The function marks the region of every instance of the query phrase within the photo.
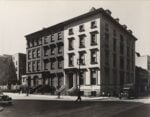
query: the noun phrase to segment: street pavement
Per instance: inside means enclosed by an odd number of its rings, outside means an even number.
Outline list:
[[[8,95],[12,97],[13,99],[13,105],[9,106],[3,106],[4,110],[0,112],[0,117],[143,117],[150,117],[150,98],[148,97],[147,97],[140,99],[128,100],[124,99],[120,100],[117,98],[109,97],[82,97],[83,101],[79,102],[75,101],[77,97],[75,95],[74,97],[70,96],[61,96],[60,100],[59,98],[58,100],[57,96],[43,95],[32,95],[26,96],[26,94],[21,94],[5,93]]]

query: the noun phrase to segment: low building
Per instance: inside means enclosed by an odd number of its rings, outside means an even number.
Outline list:
[[[11,89],[11,85],[16,84],[17,80],[15,71],[15,67],[12,60],[12,56],[10,55],[2,55],[4,56],[0,56],[0,82],[1,88],[6,87],[3,89]]]
[[[140,54],[136,54],[136,66],[141,68],[147,71],[148,72],[147,83],[148,89],[150,89],[150,56],[148,55],[140,56]]]
[[[146,92],[148,89],[148,71],[140,67],[136,67],[135,74],[135,78],[136,76],[135,81],[136,90],[138,94]]]

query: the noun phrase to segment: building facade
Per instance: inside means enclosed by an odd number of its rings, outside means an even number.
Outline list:
[[[21,84],[22,80],[21,78],[23,77],[21,76],[26,74],[26,54],[22,53],[17,53],[13,55],[12,54],[12,59],[14,64],[17,77],[17,84]]]
[[[34,33],[26,36],[28,46],[31,43],[32,46],[27,48],[27,56],[28,54],[27,63],[27,71],[28,75],[32,80],[36,75],[42,80],[47,77],[50,77],[51,83],[53,78],[57,81],[53,85],[58,83],[58,73],[61,73],[62,75],[61,85],[65,85],[67,91],[73,91],[79,87],[83,95],[101,95],[102,93],[114,95],[118,93],[123,88],[125,84],[135,84],[135,41],[137,40],[133,35],[131,30],[127,29],[127,25],[121,25],[119,22],[119,18],[115,19],[111,16],[111,12],[109,10],[105,10],[101,8],[97,9],[92,8],[89,12],[61,23],[40,31]],[[36,60],[33,59],[34,51],[38,47],[33,47],[33,42],[40,39],[42,44],[38,46],[40,51],[39,58]],[[62,44],[62,48],[63,54],[59,55],[58,53],[52,54],[53,48],[59,50],[59,44]],[[64,64],[62,65],[61,69],[56,68],[55,71],[52,67],[54,62],[54,66],[56,67],[59,60],[58,58],[63,61]],[[40,71],[38,72],[33,69],[33,67],[39,65],[35,61],[40,60]],[[47,43],[48,44],[44,44],[46,36],[43,35],[47,32],[50,36]],[[56,34],[57,36],[51,35],[54,33],[48,33],[52,31],[57,27]],[[62,39],[61,43],[57,41],[59,36],[60,33],[63,39]],[[54,38],[55,42],[51,42],[53,36],[57,38]],[[61,33],[57,30],[61,27]],[[46,74],[46,77],[45,77],[41,74]],[[44,56],[46,51],[46,57]],[[45,66],[47,66],[45,71]]]
[[[59,88],[64,85],[64,75],[63,68],[64,64],[63,63],[64,59],[63,54],[63,37],[64,39],[62,27],[58,25],[58,26],[51,27],[47,29],[44,29],[42,30],[26,36],[27,42],[27,63],[26,61],[27,66],[26,71],[27,71],[28,83],[29,86],[34,87],[40,85],[48,85],[52,86],[56,88]]]
[[[140,67],[148,72],[147,83],[148,89],[150,89],[150,56],[146,55],[144,56],[136,56],[136,66]]]

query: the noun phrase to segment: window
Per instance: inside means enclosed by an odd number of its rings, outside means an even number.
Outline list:
[[[55,47],[53,45],[51,48],[51,55],[54,55],[55,53]]]
[[[37,58],[40,58],[40,48],[38,48],[37,51]]]
[[[97,70],[95,69],[91,69],[91,85],[96,85],[97,75]]]
[[[120,59],[120,68],[123,69],[124,69],[124,57],[121,56]]]
[[[29,44],[30,47],[34,46],[33,45],[32,41],[30,41]]]
[[[127,47],[127,57],[130,57],[130,49],[131,48]]]
[[[33,40],[34,44],[34,46],[37,46],[37,40]]]
[[[127,59],[127,70],[131,71],[130,70],[130,61],[131,60]]]
[[[31,72],[31,62],[28,62],[28,72]]]
[[[105,50],[105,65],[109,65],[109,50]]]
[[[113,50],[116,51],[116,45],[117,47],[116,39],[117,38],[113,38]]]
[[[29,41],[25,44],[27,44],[27,48],[31,48],[30,47]]]
[[[116,67],[116,54],[113,54],[113,67]]]
[[[48,44],[49,40],[49,36],[45,36],[44,39],[44,44]]]
[[[124,40],[122,35],[120,35],[120,54],[124,54]]]
[[[48,47],[44,47],[44,56],[47,57],[49,52],[49,48]]]
[[[73,28],[69,29],[69,35],[73,35],[73,29],[71,29]]]
[[[85,46],[85,36],[84,35],[80,35],[79,38],[79,48],[84,48]]]
[[[69,66],[73,66],[74,64],[74,54],[70,53],[72,54],[68,54],[69,59],[68,57],[69,62],[69,64],[68,62]]]
[[[79,54],[80,61],[80,65],[85,65],[85,53],[81,52]]]
[[[79,79],[80,85],[84,85],[85,73],[85,71],[80,71],[80,75]]]
[[[91,33],[91,45],[97,45],[97,33],[93,32],[95,33]]]
[[[40,61],[37,61],[37,71],[40,71]]]
[[[63,51],[63,46],[58,46],[58,54],[61,54]]]
[[[110,69],[107,67],[105,67],[104,70],[104,77],[105,79],[104,80],[105,84],[109,84],[110,80]]]
[[[84,26],[85,25],[80,25],[79,28],[79,32],[81,32],[85,31]]]
[[[34,50],[32,50],[32,54],[33,58],[36,58],[36,51]]]
[[[48,66],[49,64],[48,60],[45,60],[44,63],[44,70],[48,70]]]
[[[52,34],[51,37],[51,42],[52,42],[56,41],[54,39],[54,34]]]
[[[116,31],[117,30],[113,30],[113,35],[115,38],[117,34]]]
[[[61,40],[62,38],[61,32],[59,32],[58,35],[58,40]]]
[[[31,56],[31,50],[29,50],[28,53],[28,59],[29,59],[33,58]]]
[[[96,28],[97,26],[96,21],[92,21],[91,24],[91,28]]]
[[[70,38],[68,39],[69,43],[68,42],[69,46],[68,44],[69,50],[73,50],[74,49],[73,44],[74,38]]]
[[[58,89],[61,88],[62,81],[63,77],[62,76],[58,76],[58,86],[57,87]]]
[[[41,37],[38,41],[38,45],[41,45],[42,43],[42,39]]]
[[[53,61],[55,60],[51,61],[51,69],[54,70],[55,68],[55,61]]]
[[[33,61],[32,64],[32,70],[35,71],[36,70],[35,61]]]
[[[109,32],[109,26],[106,22],[105,25],[105,32]]]
[[[58,60],[58,68],[61,69],[62,67],[62,60]]]
[[[91,50],[91,64],[97,64],[97,51],[95,50]]]
[[[109,34],[107,33],[105,33],[105,47],[108,48],[109,48]]]

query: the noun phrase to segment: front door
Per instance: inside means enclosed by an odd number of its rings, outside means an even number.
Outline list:
[[[68,76],[69,85],[69,89],[73,87],[73,73],[69,73]]]

